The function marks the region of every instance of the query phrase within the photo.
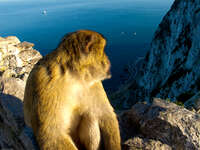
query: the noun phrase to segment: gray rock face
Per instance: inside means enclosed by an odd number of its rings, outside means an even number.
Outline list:
[[[173,100],[177,99],[181,101],[185,101],[186,100],[197,92],[200,88],[199,84],[200,80],[200,41],[200,0],[176,0],[172,6],[170,11],[166,15],[163,19],[158,28],[154,36],[151,46],[150,50],[147,54],[145,59],[145,63],[142,68],[138,78],[137,82],[140,87],[144,88],[148,96],[153,97],[171,98]]]
[[[197,93],[200,89],[200,49],[200,0],[175,0],[174,3],[169,11],[165,16],[157,29],[155,33],[149,50],[144,58],[144,62],[136,76],[135,80],[127,86],[127,91],[125,91],[126,99],[123,99],[127,106],[129,107],[139,100],[143,100],[150,101],[154,97],[159,97],[164,99],[169,98],[173,101],[178,100],[184,102],[191,97]]]
[[[26,85],[25,81],[22,80],[18,78],[10,77],[8,78],[1,78],[0,80],[1,88],[0,86],[1,90],[1,93],[12,95],[22,100],[23,100],[24,95],[25,83]]]
[[[19,78],[25,81],[26,81],[28,75],[34,65],[38,60],[42,58],[41,54],[37,51],[32,48],[35,45],[33,44],[28,42],[24,42],[20,43],[19,39],[17,37],[11,36],[10,37],[2,38],[1,36],[0,41],[0,69],[1,75],[3,78],[7,78],[12,77]]]
[[[12,36],[5,38],[0,37],[0,75],[1,73],[0,80],[0,149],[29,150],[35,149],[35,148],[30,138],[25,131],[25,126],[23,112],[23,105],[22,100],[23,100],[26,81],[29,73],[36,62],[42,57],[39,52],[33,49],[34,44],[26,42],[21,43],[17,37]]]
[[[134,105],[132,109],[128,111],[123,113],[120,118],[120,122],[122,129],[122,135],[124,140],[125,138],[124,147],[129,150],[130,150],[135,148],[149,150],[153,149],[158,150],[162,149],[185,150],[200,150],[200,115],[184,108],[173,103],[166,102],[165,100],[158,99],[154,99],[152,105],[148,105],[143,103],[138,103]]]
[[[172,150],[172,148],[166,144],[161,143],[160,141],[156,141],[156,140],[139,137],[133,137],[135,138],[128,139],[123,145],[123,150]]]
[[[17,123],[16,117],[15,119],[13,115],[2,103],[2,99],[0,99],[0,148],[1,150],[5,149],[20,150],[34,150],[34,147],[31,141],[28,137],[23,131],[22,133],[22,129],[20,126],[18,121]],[[21,101],[19,99],[15,99],[16,103],[17,101]],[[23,120],[21,120],[22,122],[20,123],[23,123]],[[4,100],[6,100],[5,98]]]
[[[184,106],[189,109],[191,110],[195,109],[194,110],[200,113],[200,92],[198,92],[198,93],[184,103]]]

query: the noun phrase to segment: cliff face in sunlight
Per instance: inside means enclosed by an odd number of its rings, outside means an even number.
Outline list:
[[[178,100],[184,102],[200,90],[200,0],[175,0],[175,1],[168,13],[164,17],[162,21],[157,29],[155,33],[149,50],[144,59],[144,62],[139,71],[137,75],[136,80],[127,86],[127,90],[125,90],[126,98],[125,102],[127,106],[130,106],[139,100],[144,100],[149,101],[152,97],[169,98],[172,100]]]

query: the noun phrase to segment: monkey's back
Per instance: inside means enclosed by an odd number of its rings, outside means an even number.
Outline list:
[[[62,65],[56,60],[57,51],[54,51],[54,52],[46,56],[40,60],[39,61],[34,67],[30,73],[28,78],[27,80],[24,97],[24,116],[26,124],[33,128],[33,125],[37,125],[42,122],[41,121],[45,120],[46,116],[53,116],[55,112],[52,108],[58,109],[55,107],[59,107],[59,101],[56,100],[59,99],[59,94],[60,96],[60,102],[62,101],[64,88],[65,84],[65,78],[63,73],[63,68],[59,67]]]

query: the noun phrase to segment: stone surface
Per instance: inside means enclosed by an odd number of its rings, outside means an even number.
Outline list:
[[[27,42],[20,42],[18,38],[13,36],[4,38],[0,37],[0,149],[26,150],[30,150],[37,149],[34,142],[34,139],[30,137],[34,135],[29,131],[28,135],[25,131],[26,127],[25,125],[23,113],[23,102],[22,102],[24,95],[26,80],[32,68],[37,61],[42,57],[39,52],[33,49],[34,44]]]
[[[147,149],[152,146],[152,149],[164,149],[183,150],[200,150],[200,115],[197,113],[195,113],[173,103],[167,102],[164,100],[158,99],[154,99],[153,103],[150,105],[142,103],[138,103],[133,106],[131,110],[124,112],[120,117],[121,130],[124,143],[125,147],[129,149],[136,147]]]
[[[8,77],[10,78],[4,78],[0,79],[0,89],[1,93],[12,95],[22,100],[23,100],[25,87],[25,82],[22,80],[18,78]]]
[[[34,150],[34,147],[31,141],[27,136],[27,135],[22,132],[21,131],[18,125],[18,124],[14,118],[11,112],[2,105],[2,101],[0,98],[0,149],[3,150]]]
[[[27,42],[23,42],[21,43],[17,37],[11,36],[10,37],[2,38],[1,36],[0,41],[0,70],[2,77],[7,78],[12,77],[19,78],[23,80],[26,80],[29,73],[34,65],[38,60],[42,58],[41,54],[37,51],[33,49],[34,44]]]
[[[123,144],[122,149],[125,150],[172,150],[172,148],[166,144],[164,144],[157,140],[158,141],[151,139],[137,137],[129,139]]]
[[[198,93],[184,103],[184,106],[189,109],[191,109],[189,110],[195,109],[195,111],[199,112],[200,110],[200,92],[198,92]]]

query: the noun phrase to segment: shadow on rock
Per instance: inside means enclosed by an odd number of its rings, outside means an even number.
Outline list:
[[[22,101],[18,98],[14,96],[6,94],[1,93],[0,95],[0,99],[1,103],[5,109],[9,110],[12,114],[12,115],[15,119],[18,125],[18,128],[23,128],[25,125],[24,120],[23,109],[23,105]]]
[[[18,98],[14,96],[6,94],[1,93],[0,96],[0,112],[1,110],[0,119],[0,124],[2,124],[0,127],[7,128],[11,131],[9,132],[14,132],[11,134],[16,135],[15,139],[18,136],[20,136],[21,140],[26,144],[27,144],[28,149],[36,149],[40,150],[39,149],[37,145],[36,140],[33,134],[32,129],[26,126],[24,121],[23,108],[23,102]],[[33,143],[33,147],[31,148],[30,145],[30,141],[32,145]],[[6,135],[1,135],[5,138]],[[11,139],[8,139],[12,141],[15,138]],[[1,139],[0,141],[0,147],[1,145]],[[2,148],[6,148],[4,145]],[[25,148],[26,150],[26,145]],[[11,138],[10,136],[9,138]],[[7,121],[4,121],[5,120]],[[10,124],[7,124],[8,123]],[[3,127],[4,126],[6,127]],[[12,129],[9,129],[10,128]]]

